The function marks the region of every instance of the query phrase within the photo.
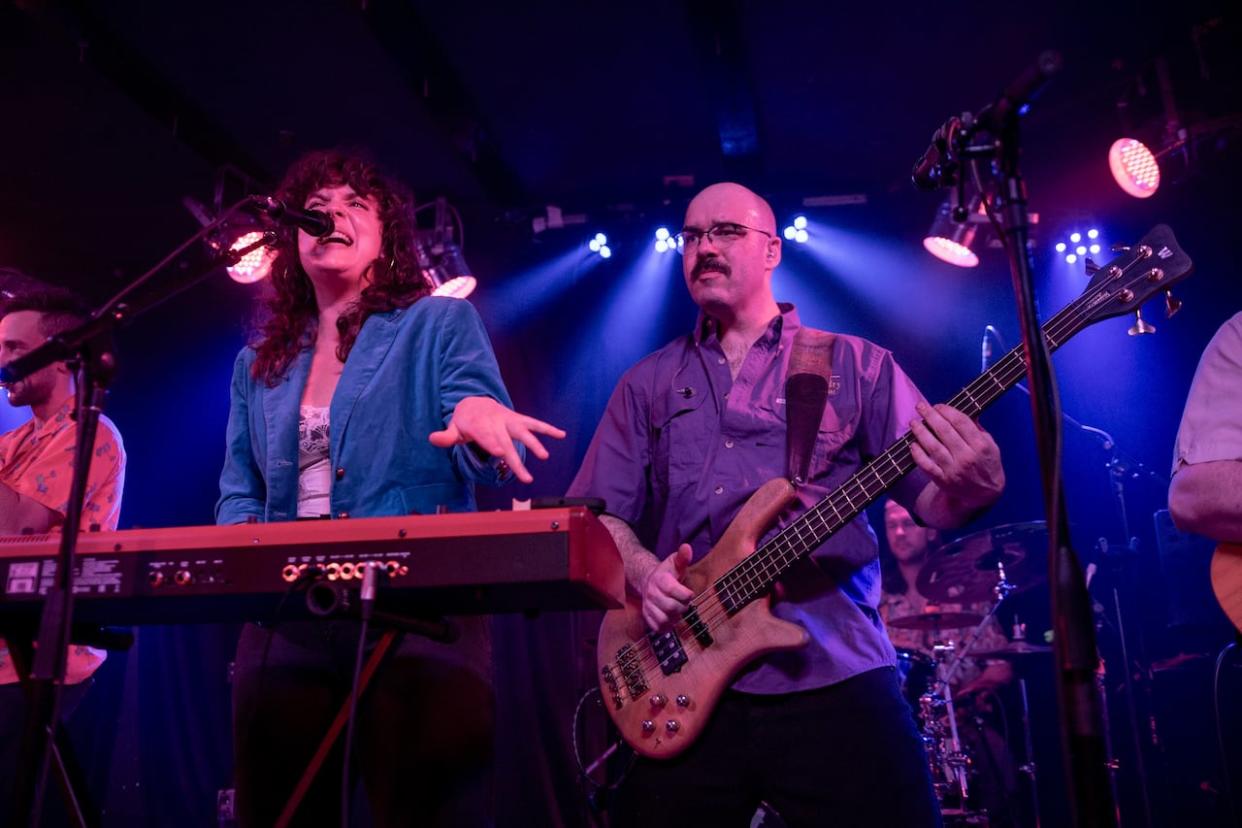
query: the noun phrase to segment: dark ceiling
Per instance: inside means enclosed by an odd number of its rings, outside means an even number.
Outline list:
[[[687,194],[665,178],[691,175],[696,185],[732,177],[778,197],[863,193],[917,198],[906,185],[909,168],[932,130],[949,114],[984,103],[1047,47],[1063,51],[1066,68],[1028,119],[1028,174],[1047,182],[1103,149],[1122,126],[1116,103],[1125,98],[1137,122],[1159,111],[1152,59],[1169,57],[1182,111],[1214,116],[1239,110],[1238,26],[1210,7],[1184,2],[1146,11],[1132,4],[683,2],[671,3],[434,3],[421,0],[222,0],[192,3],[20,1],[0,8],[3,203],[0,207],[0,261],[91,289],[148,265],[194,228],[181,198],[210,202],[215,181],[226,166],[264,188],[305,149],[336,145],[365,145],[427,197],[447,194],[476,226],[498,221],[526,222],[550,202],[579,213],[678,204]]]

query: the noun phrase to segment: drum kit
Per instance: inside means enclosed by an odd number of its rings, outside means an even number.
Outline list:
[[[1031,660],[1049,657],[1052,647],[1025,641],[1025,625],[1015,622],[1013,639],[1003,646],[975,649],[983,633],[1009,596],[1032,589],[1045,581],[1047,534],[1043,521],[999,526],[958,539],[931,552],[917,579],[916,589],[932,605],[989,605],[988,612],[930,611],[887,619],[889,628],[927,632],[934,642],[931,654],[908,648],[898,648],[898,667],[903,692],[919,723],[933,782],[946,825],[989,825],[989,818],[975,784],[978,774],[976,750],[966,745],[959,730],[960,705],[955,706],[951,685],[967,659],[1008,661],[1020,669]],[[1029,780],[1034,824],[1040,825],[1026,682],[1018,670],[1024,763],[1017,768]]]

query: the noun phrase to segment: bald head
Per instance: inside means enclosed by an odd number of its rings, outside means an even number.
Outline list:
[[[692,298],[706,313],[719,321],[723,330],[735,327],[753,332],[764,327],[780,312],[771,292],[771,276],[781,259],[781,239],[777,235],[773,211],[766,201],[749,189],[736,183],[727,182],[710,185],[693,198],[687,208],[683,230],[685,241],[682,263],[684,277]]]
[[[687,226],[708,226],[723,221],[740,223],[776,235],[776,224],[774,214],[769,204],[760,196],[742,185],[731,182],[721,182],[707,187],[692,199],[687,209]],[[691,222],[692,215],[696,220]]]

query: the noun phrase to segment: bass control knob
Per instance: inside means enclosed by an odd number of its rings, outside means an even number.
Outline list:
[[[665,725],[666,731],[670,734],[674,734],[678,732],[680,728],[680,723],[675,719],[669,719]]]
[[[651,720],[643,720],[641,723],[641,727],[644,735],[648,735],[654,732],[655,728],[655,723]]]
[[[684,708],[688,707],[690,703],[690,700],[688,696],[684,694],[680,694],[675,699],[676,703],[679,707]]]
[[[663,708],[667,703],[667,697],[662,694],[655,694],[650,699],[650,704],[653,709]]]

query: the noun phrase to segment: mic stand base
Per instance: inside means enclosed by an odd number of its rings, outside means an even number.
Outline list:
[[[449,619],[429,620],[398,615],[376,610],[370,615],[370,622],[387,627],[363,666],[357,689],[357,697],[361,698],[395,643],[406,633],[419,635],[440,643],[449,643],[457,639],[457,629]],[[346,728],[350,715],[350,698],[346,697],[286,803],[276,823],[276,828],[285,828],[289,826],[336,743]]]

